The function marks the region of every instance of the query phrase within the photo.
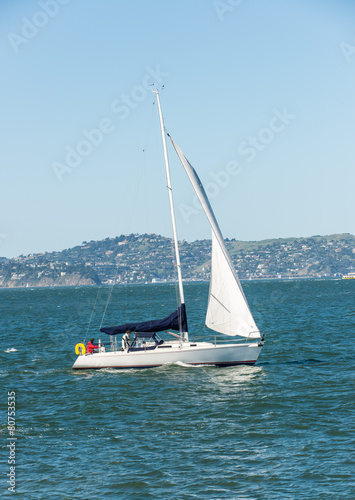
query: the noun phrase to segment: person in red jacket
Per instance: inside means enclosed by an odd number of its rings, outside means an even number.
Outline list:
[[[89,354],[94,352],[98,352],[93,350],[99,348],[99,346],[95,345],[94,344],[94,338],[93,338],[91,339],[90,340],[87,345],[87,353]]]

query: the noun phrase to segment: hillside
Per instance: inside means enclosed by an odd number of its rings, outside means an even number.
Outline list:
[[[11,259],[0,258],[0,287],[67,286],[130,283],[140,283],[164,280],[175,280],[176,272],[174,266],[172,239],[153,234],[130,234],[98,241],[84,242],[78,246],[58,252],[24,255]],[[273,239],[247,242],[233,240],[225,240],[238,273],[241,279],[304,277],[333,277],[340,276],[355,268],[355,236],[350,234],[337,234],[326,236],[315,236],[304,238]],[[211,244],[210,240],[197,240],[193,242],[180,241],[180,249],[183,275],[185,280],[205,280],[209,278],[210,266]]]

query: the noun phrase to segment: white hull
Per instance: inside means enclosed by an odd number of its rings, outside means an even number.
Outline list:
[[[190,342],[184,343],[173,343],[160,346],[152,350],[128,352],[124,351],[104,352],[93,353],[91,354],[79,355],[74,364],[72,369],[89,369],[112,368],[118,369],[131,368],[144,368],[160,366],[168,363],[181,362],[190,365],[204,365],[209,364],[226,366],[240,364],[254,364],[257,360],[262,348],[263,343],[259,342],[239,344],[231,344],[215,345],[211,343],[203,342],[194,343]]]

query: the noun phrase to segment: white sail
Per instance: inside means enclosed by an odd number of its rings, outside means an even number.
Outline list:
[[[211,226],[212,232],[212,247],[211,276],[208,305],[206,317],[206,326],[214,330],[224,334],[233,336],[237,335],[252,338],[260,338],[260,333],[253,318],[239,280],[224,242],[223,237],[202,184],[196,172],[182,152],[170,136],[169,136],[183,166],[186,172]]]

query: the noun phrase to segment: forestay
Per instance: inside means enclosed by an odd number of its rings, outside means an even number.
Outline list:
[[[182,152],[170,136],[169,136],[174,147],[185,170],[211,226],[212,232],[212,249],[211,276],[208,305],[206,317],[206,326],[214,330],[224,334],[233,336],[237,335],[252,338],[260,338],[260,333],[253,318],[239,280],[224,242],[223,237],[202,184],[196,172]]]

